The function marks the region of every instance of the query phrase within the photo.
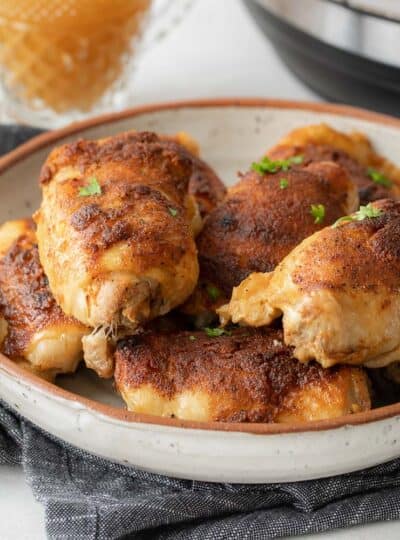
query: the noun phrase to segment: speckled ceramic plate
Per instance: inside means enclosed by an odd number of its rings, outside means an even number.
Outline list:
[[[79,447],[114,461],[173,476],[212,481],[253,483],[303,480],[347,472],[384,462],[400,455],[400,404],[337,419],[310,423],[306,425],[288,425],[200,423],[161,418],[126,412],[122,402],[114,392],[111,384],[82,369],[75,376],[59,378],[57,387],[23,371],[7,358],[0,356],[0,397],[34,423],[51,433]],[[37,137],[0,160],[0,221],[28,215],[39,205],[38,173],[41,165],[52,146],[81,137],[96,138],[111,135],[128,129],[153,130],[164,133],[186,130],[200,142],[203,155],[228,184],[235,181],[237,171],[246,169],[249,163],[288,131],[304,124],[324,121],[342,130],[358,129],[367,132],[379,151],[400,163],[400,120],[340,106],[274,101],[230,99],[147,106],[73,125],[68,128]]]

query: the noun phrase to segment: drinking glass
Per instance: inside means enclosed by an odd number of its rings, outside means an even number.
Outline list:
[[[133,72],[142,51],[161,39],[185,14],[194,0],[0,0],[0,95],[3,118],[18,122],[47,127],[56,127],[73,121],[105,112],[118,110],[131,105],[134,97]]]

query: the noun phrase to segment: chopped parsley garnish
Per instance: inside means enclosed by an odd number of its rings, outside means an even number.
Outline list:
[[[171,216],[176,217],[178,213],[178,210],[172,207],[169,207],[168,210],[171,215]]]
[[[231,332],[222,328],[218,327],[214,328],[205,327],[204,330],[204,331],[208,337],[219,337],[223,335],[231,336]]]
[[[383,211],[379,209],[374,207],[371,203],[367,203],[369,204],[365,206],[360,206],[359,210],[352,215],[340,217],[331,227],[335,228],[342,223],[348,222],[361,221],[367,218],[375,218],[380,217],[383,213]]]
[[[208,285],[207,288],[207,293],[211,300],[216,301],[221,295],[221,291],[216,286],[212,285]]]
[[[286,189],[288,187],[289,183],[287,179],[288,178],[281,178],[279,183],[280,189]]]
[[[291,166],[297,164],[301,164],[304,159],[302,155],[297,155],[284,160],[271,160],[268,156],[264,156],[259,162],[252,162],[251,169],[261,174],[270,173],[275,173],[281,170],[284,171],[288,171]]]
[[[197,336],[191,335],[189,337],[190,342],[191,341],[196,341],[197,338],[195,337]]]
[[[90,177],[87,185],[79,188],[79,196],[85,196],[100,195],[102,194],[102,190],[100,185],[95,177]]]
[[[312,204],[311,207],[310,212],[311,214],[314,218],[314,223],[316,224],[320,224],[324,221],[325,215],[325,206],[322,204]]]
[[[368,176],[371,178],[374,183],[381,185],[388,188],[392,187],[393,183],[391,180],[382,173],[377,170],[372,168],[368,168],[367,171]]]
[[[288,160],[284,160],[284,162],[289,164],[289,166],[295,164],[299,164],[303,163],[304,159],[304,156],[302,155],[298,155],[287,159]],[[285,170],[284,168],[283,170]]]

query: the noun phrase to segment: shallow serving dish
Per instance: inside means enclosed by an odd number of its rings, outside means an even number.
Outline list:
[[[74,376],[60,377],[56,386],[24,371],[0,354],[0,398],[40,427],[76,446],[111,460],[150,471],[179,477],[210,481],[255,483],[303,480],[348,472],[384,462],[400,455],[400,403],[351,416],[299,425],[275,424],[196,423],[127,412],[111,385],[83,368]],[[400,120],[348,107],[253,99],[227,99],[146,106],[80,123],[36,138],[0,159],[0,221],[29,215],[39,205],[38,173],[41,165],[52,146],[82,137],[97,138],[132,129],[172,133],[185,130],[199,141],[204,156],[228,184],[234,182],[237,170],[243,170],[284,134],[297,126],[324,121],[339,129],[364,131],[382,153],[395,162],[400,163]]]

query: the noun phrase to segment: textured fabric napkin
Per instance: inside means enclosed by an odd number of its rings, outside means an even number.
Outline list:
[[[400,459],[361,472],[314,481],[269,485],[246,485],[214,484],[168,478],[109,463],[65,444],[36,428],[0,403],[0,464],[22,466],[36,498],[45,505],[47,536],[56,539],[108,539],[127,538],[145,540],[208,540],[236,539],[259,540],[317,532],[375,521],[400,519]],[[0,126],[0,150],[9,149],[33,135],[35,130]]]

